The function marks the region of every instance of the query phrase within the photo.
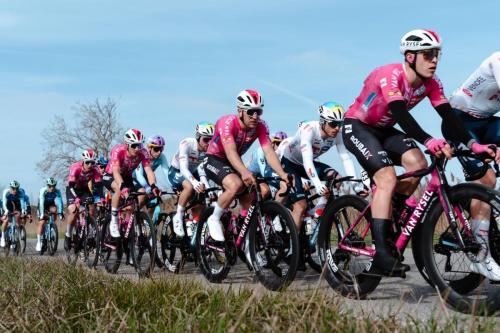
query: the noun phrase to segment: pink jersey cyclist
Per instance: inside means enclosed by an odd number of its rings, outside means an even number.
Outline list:
[[[389,110],[389,103],[400,100],[405,102],[408,110],[412,109],[416,105],[427,96],[434,108],[448,101],[444,95],[443,89],[440,81],[435,75],[431,78],[422,82],[419,86],[413,87],[409,84],[403,64],[391,64],[376,68],[364,81],[364,86],[360,94],[355,101],[350,107],[345,118],[359,119],[364,123],[372,126],[381,127],[391,127],[395,125],[396,120]]]
[[[151,165],[148,152],[144,147],[140,149],[135,156],[129,156],[127,153],[128,144],[118,144],[112,148],[110,160],[108,164],[106,169],[106,173],[112,174],[112,170],[113,166],[119,166],[121,175],[125,178],[132,178],[132,174],[135,169],[142,163],[142,167],[146,167]]]
[[[226,159],[226,154],[224,149],[224,145],[230,143],[234,143],[240,156],[244,154],[256,139],[258,139],[261,146],[266,146],[271,144],[269,137],[269,131],[266,123],[261,119],[259,119],[259,123],[255,129],[243,130],[239,122],[238,115],[232,114],[221,117],[216,123],[215,132],[206,154],[215,156]]]
[[[82,190],[88,188],[88,184],[92,179],[96,183],[101,182],[102,178],[97,166],[94,165],[89,171],[83,171],[83,165],[82,161],[78,161],[70,166],[68,179],[68,183],[74,183],[74,188],[78,190]]]

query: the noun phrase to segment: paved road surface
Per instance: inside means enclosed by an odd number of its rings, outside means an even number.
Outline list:
[[[407,316],[424,321],[434,316],[445,320],[450,316],[456,315],[466,321],[470,319],[470,316],[460,314],[442,305],[436,292],[423,280],[414,264],[412,256],[408,253],[406,263],[410,264],[411,270],[407,275],[406,279],[394,278],[385,278],[367,300],[355,300],[344,298],[346,306],[355,312],[362,311],[366,314],[370,314],[374,316],[395,315],[404,320]],[[240,263],[233,267],[227,279],[221,284],[211,284],[207,282],[193,263],[186,263],[184,270],[177,276],[198,280],[207,285],[207,288],[230,288],[237,290],[243,287],[256,288],[262,288],[258,283],[253,281],[253,277],[244,264]],[[342,297],[332,291],[327,282],[323,279],[319,282],[319,274],[309,269],[305,272],[298,272],[295,280],[287,292],[296,292],[311,291],[316,289],[320,292]],[[127,266],[122,264],[118,272],[118,276],[124,276],[133,279],[137,279],[135,272],[131,266]],[[45,255],[41,257],[35,253],[35,240],[28,240],[25,256],[37,256],[46,260],[52,257]],[[66,260],[62,241],[60,241],[58,250],[56,254],[56,260]],[[154,278],[169,278],[172,274],[156,270]],[[500,292],[498,286],[494,289]],[[497,316],[499,325],[500,318]]]

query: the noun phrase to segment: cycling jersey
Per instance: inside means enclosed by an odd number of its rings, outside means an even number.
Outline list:
[[[113,166],[118,166],[120,169],[120,173],[123,177],[128,178],[132,178],[133,171],[142,163],[143,167],[147,167],[151,165],[149,154],[145,148],[141,148],[141,149],[137,151],[135,156],[129,156],[127,151],[129,146],[126,144],[118,144],[112,148],[110,160],[108,164],[106,169],[106,173],[112,175],[113,171]]]
[[[245,153],[255,140],[258,139],[261,146],[263,147],[271,144],[269,137],[269,131],[266,123],[260,118],[256,128],[246,130],[241,127],[238,115],[226,115],[218,120],[215,126],[215,133],[208,147],[207,155],[213,155],[220,158],[227,159],[226,154],[224,149],[224,145],[232,143],[236,145],[237,152],[241,156]]]
[[[453,94],[450,99],[452,107],[468,113],[473,116],[479,118],[488,118],[492,116],[500,110],[500,52],[495,52],[483,61],[481,64]]]
[[[255,174],[259,174],[263,177],[267,177],[273,175],[274,171],[273,170],[268,163],[263,150],[262,147],[258,147],[252,154],[250,161],[246,164],[249,171]],[[279,160],[281,160],[285,149],[292,138],[285,138],[280,144],[276,150],[276,154]]]
[[[206,153],[198,150],[198,141],[194,138],[185,138],[180,142],[179,147],[177,151],[174,155],[171,162],[174,169],[179,170],[183,178],[188,180],[193,186],[196,186],[197,180],[192,174],[197,170],[198,166],[202,163],[206,155]]]
[[[150,159],[151,167],[154,172],[158,169],[162,169],[161,170],[167,179],[168,175],[169,164],[163,152],[158,158],[154,159]],[[149,189],[149,185],[147,180],[147,176],[144,170],[143,164],[139,164],[138,168],[134,170],[134,174],[133,175],[135,180],[144,188]]]
[[[68,181],[69,187],[72,187],[78,190],[84,189],[88,188],[89,183],[92,179],[96,183],[101,182],[102,178],[100,173],[98,169],[95,165],[87,171],[84,171],[83,166],[83,161],[78,161],[70,166]]]
[[[27,206],[25,198],[25,192],[23,188],[18,188],[16,194],[14,195],[9,188],[8,188],[3,191],[2,202],[3,200],[3,208],[4,214],[7,214],[8,212],[21,211],[23,214],[26,213]]]
[[[55,205],[57,206],[58,214],[63,214],[63,204],[62,197],[61,193],[59,189],[55,189],[50,193],[46,185],[45,187],[41,188],[39,194],[39,209],[38,207],[39,214],[39,218],[42,218],[46,210],[51,206]]]
[[[364,123],[372,126],[385,128],[394,126],[396,120],[390,112],[388,104],[394,101],[404,101],[409,111],[412,108],[427,96],[434,108],[440,105],[448,102],[444,94],[440,80],[435,75],[417,87],[411,87],[407,79],[404,64],[391,64],[376,68],[371,72],[364,82],[364,86],[360,94],[349,108],[345,116],[346,118],[359,119]]]
[[[335,137],[321,138],[321,126],[319,121],[310,121],[302,124],[283,150],[283,157],[295,164],[303,166],[309,177],[317,189],[321,187],[321,182],[316,170],[313,160],[328,151],[331,147],[336,146],[347,176],[355,177],[355,170],[354,165],[344,145],[342,138],[341,133]]]

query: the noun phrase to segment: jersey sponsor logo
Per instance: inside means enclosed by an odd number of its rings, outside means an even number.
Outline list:
[[[468,96],[471,97],[473,97],[472,91],[471,93],[468,89],[465,88],[462,88],[462,92]]]
[[[478,86],[485,82],[487,80],[484,77],[480,76],[479,76],[469,85],[467,87],[471,92],[478,88]]]
[[[367,111],[370,105],[376,97],[378,95],[374,92],[373,92],[369,94],[369,95],[365,101],[361,106],[363,110]]]
[[[344,133],[349,134],[347,133],[352,133],[352,124],[347,124],[343,127],[344,129]]]
[[[380,84],[381,88],[385,88],[383,87],[387,86],[387,78],[383,77],[385,78],[383,78],[380,80]]]
[[[424,93],[426,89],[425,85],[422,85],[422,86],[415,90],[414,93],[415,96],[421,96],[423,93],[424,95]]]
[[[392,160],[389,157],[386,151],[379,151],[377,154],[382,156],[381,161],[385,164],[390,165],[392,164]]]
[[[351,141],[361,153],[365,158],[367,160],[374,155],[370,152],[360,140],[353,135],[350,138]]]

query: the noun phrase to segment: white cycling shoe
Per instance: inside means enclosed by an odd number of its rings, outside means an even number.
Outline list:
[[[6,238],[2,237],[0,239],[0,247],[5,247],[5,239]]]
[[[120,236],[120,234],[118,226],[118,222],[116,221],[111,221],[109,226],[110,228],[110,233],[113,238],[119,238]]]
[[[184,237],[185,234],[181,218],[177,215],[179,214],[175,214],[172,220],[173,220],[173,228],[176,235],[180,237]]]
[[[275,217],[272,222],[275,230],[277,232],[281,232],[283,230],[282,226],[280,222],[280,217],[279,215]]]
[[[35,248],[36,252],[40,252],[42,247],[42,245],[40,241],[37,241]]]
[[[222,226],[219,220],[218,220],[211,215],[208,219],[207,222],[209,232],[213,240],[223,242],[225,239],[223,232]]]
[[[474,273],[480,274],[492,281],[500,281],[500,266],[496,263],[492,257],[488,256],[484,261],[477,263],[471,263],[470,268]]]

